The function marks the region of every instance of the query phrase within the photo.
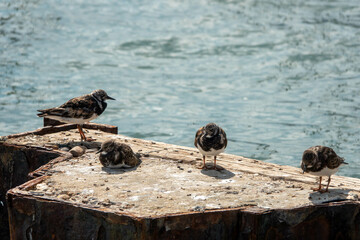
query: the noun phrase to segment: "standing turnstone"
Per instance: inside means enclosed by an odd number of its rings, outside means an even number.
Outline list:
[[[99,154],[100,152],[99,159],[100,161],[103,166],[109,168],[116,168],[127,167],[125,168],[133,167],[139,164],[140,162],[139,158],[135,155],[130,146],[127,145],[116,141],[112,139],[106,141],[102,143],[101,148],[98,152]]]
[[[201,127],[196,133],[194,144],[199,150],[200,152],[203,156],[203,165],[201,169],[207,168],[205,162],[206,155],[207,156],[214,156],[214,165],[213,169],[217,169],[216,164],[216,156],[223,152],[224,152],[225,149],[227,145],[227,141],[226,134],[223,129],[214,123],[210,123],[205,126],[206,127]]]
[[[113,98],[108,96],[104,90],[99,89],[92,92],[92,93],[71,99],[65,103],[58,107],[41,110],[37,110],[41,113],[38,114],[39,117],[45,117],[67,123],[77,124],[78,129],[82,140],[89,141],[93,140],[90,138],[86,138],[84,133],[82,129],[82,124],[90,121],[98,117],[106,109],[107,105],[106,101],[107,99],[116,100]]]
[[[314,146],[304,151],[302,158],[301,167],[303,171],[316,176],[320,177],[319,188],[312,188],[312,190],[321,192],[322,193],[327,192],[331,179],[331,175],[337,172],[341,164],[347,164],[344,159],[340,157],[335,153],[333,149],[325,146]],[[328,176],[328,182],[327,186],[325,190],[321,189],[322,187],[321,183],[322,179],[322,176]]]

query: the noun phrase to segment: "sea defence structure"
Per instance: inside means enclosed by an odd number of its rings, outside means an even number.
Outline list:
[[[47,126],[36,131],[2,137],[0,144],[0,209],[0,238],[23,239],[360,239],[360,179],[338,176],[333,176],[328,193],[311,192],[310,188],[316,185],[316,177],[305,174],[298,168],[273,164],[229,154],[221,154],[218,158],[218,165],[222,170],[201,170],[196,167],[201,164],[201,154],[194,148],[180,146],[147,140],[138,139],[116,134],[118,129],[112,126],[96,124],[84,125],[87,135],[94,139],[94,142],[80,142],[75,125]],[[141,165],[128,169],[106,169],[100,164],[97,151],[101,143],[108,139],[115,139],[129,145],[141,159]]]

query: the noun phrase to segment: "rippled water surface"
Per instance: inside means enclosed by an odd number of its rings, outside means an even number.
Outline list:
[[[320,144],[331,146],[351,164],[342,168],[338,174],[360,178],[360,144],[359,140],[360,124],[360,6],[358,1],[297,1],[293,0],[245,1],[173,1],[107,1],[3,0],[0,5],[0,136],[36,129],[42,126],[42,119],[36,117],[36,110],[60,105],[70,98],[88,93],[95,89],[102,88],[118,101],[110,101],[107,110],[94,122],[117,125],[121,134],[181,145],[192,146],[196,129],[213,120],[225,129],[229,139],[228,152],[275,163],[298,166],[303,151],[310,146]]]

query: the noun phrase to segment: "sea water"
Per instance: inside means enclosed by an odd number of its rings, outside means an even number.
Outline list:
[[[226,152],[270,162],[298,167],[304,150],[313,145],[326,145],[331,147],[350,164],[341,168],[339,175],[360,177],[360,127],[360,5],[358,1],[324,1],[270,0],[266,1],[174,0],[161,1],[69,0],[58,1],[52,0],[1,0],[0,5],[0,136],[33,130],[42,126],[42,120],[36,116],[37,109],[55,107],[74,97],[89,93],[95,89],[103,89],[117,101],[109,101],[107,110],[93,122],[115,125],[119,127],[119,133],[134,137],[193,147],[195,130],[209,122],[217,122],[226,132],[229,140]]]

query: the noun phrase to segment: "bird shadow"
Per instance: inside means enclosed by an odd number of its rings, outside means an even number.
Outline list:
[[[82,146],[87,148],[88,149],[99,149],[102,143],[103,142],[95,141],[88,142],[84,141],[71,141],[69,142],[68,142],[61,144],[58,145],[59,148],[66,147],[70,149],[76,146]]]
[[[203,169],[202,168],[201,173],[210,177],[212,177],[218,179],[229,179],[235,176],[236,175],[232,172],[219,165],[216,166],[220,169],[219,170],[211,169]]]
[[[139,164],[133,167],[125,168],[112,168],[104,167],[104,166],[100,169],[103,169],[101,170],[109,174],[123,174],[129,172],[134,171],[141,165],[142,161],[140,157],[138,157],[139,161]]]
[[[101,170],[109,174],[123,174],[129,172],[134,171],[138,168],[141,163],[140,161],[140,164],[136,166],[129,168],[110,168],[104,167],[100,168],[103,169]]]
[[[73,143],[77,144],[81,146],[84,146],[89,149],[93,149],[96,148],[100,149],[102,142],[98,141],[94,140],[96,141],[86,142],[88,141],[82,141],[75,142]]]
[[[345,189],[329,189],[328,192],[321,193],[317,191],[315,191],[309,194],[309,199],[312,203],[317,204],[321,204],[334,202],[338,202],[347,200],[351,200],[348,197],[351,190]]]

